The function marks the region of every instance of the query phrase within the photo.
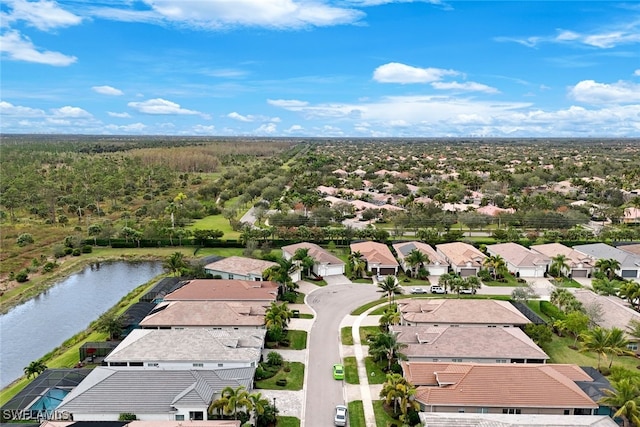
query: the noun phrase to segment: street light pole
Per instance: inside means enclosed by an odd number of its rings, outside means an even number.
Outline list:
[[[276,397],[273,397],[273,401],[274,415],[275,425],[277,425],[277,414],[276,401]]]

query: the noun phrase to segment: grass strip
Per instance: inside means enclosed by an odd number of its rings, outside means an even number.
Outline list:
[[[304,364],[300,362],[287,362],[291,368],[290,372],[286,372],[282,369],[272,377],[264,380],[256,381],[256,388],[259,389],[286,390],[300,390],[303,388],[304,374]],[[286,379],[287,381],[286,385],[282,386],[277,385],[276,382],[280,379]]]
[[[352,327],[350,326],[348,327],[343,327],[341,330],[341,341],[342,345],[354,345],[354,342],[352,332]]]
[[[359,379],[357,363],[357,359],[353,356],[349,356],[344,358],[343,362],[345,371],[345,381],[349,384],[360,384]]]
[[[366,422],[364,414],[363,403],[360,399],[356,401],[352,401],[348,403],[349,421],[349,427],[366,427]]]

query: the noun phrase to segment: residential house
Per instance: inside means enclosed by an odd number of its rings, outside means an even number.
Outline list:
[[[399,266],[393,254],[386,244],[370,241],[363,241],[365,242],[351,243],[350,248],[352,253],[356,252],[360,252],[366,261],[368,271],[375,275],[397,275]]]
[[[602,259],[614,259],[620,263],[620,268],[616,272],[617,275],[625,279],[629,279],[640,278],[640,256],[633,254],[603,243],[593,243],[595,244],[590,244],[574,246],[573,249],[588,256],[589,256],[595,260]]]
[[[44,421],[39,427],[180,427],[181,424],[174,421],[137,421],[115,421],[107,422],[97,421],[93,422],[87,421]],[[189,427],[241,427],[241,420],[199,420],[189,422]]]
[[[428,258],[428,262],[423,265],[428,270],[430,275],[438,276],[447,273],[449,268],[449,264],[443,256],[435,251],[430,245],[419,241],[406,242],[396,243],[392,245],[397,254],[399,262],[404,271],[411,270],[411,266],[406,262],[406,258],[414,249],[420,252]]]
[[[640,223],[640,208],[633,207],[629,207],[624,210],[624,213],[623,222],[629,224],[636,224]]]
[[[446,326],[398,326],[392,325],[389,330],[397,336],[397,341],[407,346],[401,351],[410,361],[441,362],[511,363],[545,363],[549,358],[545,352],[539,347],[519,328],[477,328]]]
[[[138,329],[131,332],[103,361],[103,366],[127,369],[133,368],[142,369],[169,370],[212,370],[226,368],[256,367],[260,360],[266,334],[266,330],[242,330],[233,331],[211,330],[199,328],[164,330]]]
[[[640,322],[640,313],[627,306],[624,301],[617,297],[613,296],[604,296],[587,289],[578,289],[573,292],[576,299],[582,303],[584,307],[598,307],[601,314],[595,323],[599,326],[608,329],[616,327],[626,331],[632,320]],[[630,343],[628,348],[640,355],[640,339],[636,337],[626,334],[626,338]]]
[[[423,426],[434,427],[485,427],[489,426],[496,427],[608,427],[620,427],[609,416],[603,415],[556,415],[522,414],[518,415],[508,414],[470,413],[444,413],[422,412],[418,415]]]
[[[313,272],[317,275],[322,277],[345,274],[345,263],[340,259],[318,245],[313,243],[305,242],[295,244],[282,247],[283,257],[288,260],[292,259],[298,249],[308,249],[309,256],[314,259]]]
[[[67,395],[57,409],[57,413],[71,415],[74,421],[116,421],[122,413],[134,413],[139,421],[195,421],[206,420],[208,407],[211,402],[219,397],[221,391],[226,387],[236,388],[242,386],[248,390],[252,390],[255,371],[253,367],[214,370],[175,370],[125,369],[99,366],[95,368],[78,386]]]
[[[590,277],[593,271],[594,262],[592,258],[571,248],[559,243],[548,243],[550,244],[533,245],[529,248],[533,251],[547,257],[551,260],[550,265],[553,261],[553,258],[559,255],[564,255],[569,269],[568,273],[570,277],[579,278],[583,278]]]
[[[634,255],[640,256],[640,244],[623,244],[625,245],[621,245],[617,246],[617,248],[626,252],[630,253]]]
[[[487,245],[487,252],[493,256],[500,256],[505,262],[508,271],[517,277],[528,278],[535,278],[544,277],[545,274],[551,261],[549,257],[536,252],[516,243],[511,242],[489,245]]]
[[[453,243],[440,244],[436,245],[436,250],[450,265],[453,272],[459,274],[463,277],[472,276],[476,275],[482,267],[486,255],[471,245],[463,242],[451,242]]]
[[[405,378],[417,388],[415,397],[423,412],[489,413],[506,414],[593,415],[599,406],[575,383],[581,381],[593,381],[578,365],[540,364],[438,363],[422,362],[401,362]]]
[[[530,322],[523,314],[507,301],[485,299],[411,299],[411,300],[398,300],[398,309],[401,314],[401,324],[409,326],[427,326],[438,327],[453,326],[476,327],[522,327]]]
[[[232,256],[204,265],[205,272],[214,276],[220,276],[221,279],[236,280],[259,281],[263,281],[263,272],[269,268],[277,266],[277,263],[270,261],[237,256]]]
[[[264,303],[267,305],[277,299],[278,289],[279,285],[275,282],[265,281],[229,280],[206,279],[198,279],[190,281],[180,288],[169,294],[164,297],[164,301],[230,301],[245,302]]]
[[[173,329],[200,328],[220,330],[264,329],[265,322],[266,303],[252,303],[217,301],[199,301],[168,301],[161,303],[145,318],[140,323],[140,328],[147,329]]]

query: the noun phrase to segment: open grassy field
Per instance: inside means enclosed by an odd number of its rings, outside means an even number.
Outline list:
[[[290,367],[290,372],[286,372],[282,368],[278,373],[272,377],[264,380],[256,381],[256,387],[254,388],[261,389],[286,390],[301,390],[303,386],[304,376],[304,371],[305,367],[303,363],[297,362],[288,362]],[[280,379],[286,379],[288,383],[284,386],[279,386],[275,383]]]
[[[574,339],[569,337],[559,337],[554,334],[552,342],[542,346],[542,348],[550,357],[549,363],[565,363],[576,364],[582,366],[598,367],[598,357],[595,353],[589,352],[582,352],[570,348],[574,343]],[[640,366],[640,359],[629,356],[623,357],[614,357],[612,366],[619,366],[634,371]],[[608,367],[610,360],[602,356],[601,363],[601,367]]]
[[[208,229],[219,230],[223,232],[222,240],[229,239],[237,239],[240,237],[240,233],[238,231],[234,231],[231,227],[228,219],[227,219],[221,214],[217,215],[211,215],[201,219],[197,220],[187,228],[191,230],[200,229]]]

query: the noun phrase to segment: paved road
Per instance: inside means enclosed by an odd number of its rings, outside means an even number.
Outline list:
[[[343,382],[334,380],[332,376],[332,365],[341,361],[339,326],[344,317],[354,309],[369,301],[379,298],[380,294],[376,292],[377,288],[371,285],[359,284],[344,284],[340,285],[331,285],[318,289],[307,295],[307,303],[316,311],[316,318],[311,330],[309,342],[309,356],[307,380],[305,412],[302,421],[302,427],[323,427],[333,425],[334,410],[336,405],[345,403],[345,394]]]

